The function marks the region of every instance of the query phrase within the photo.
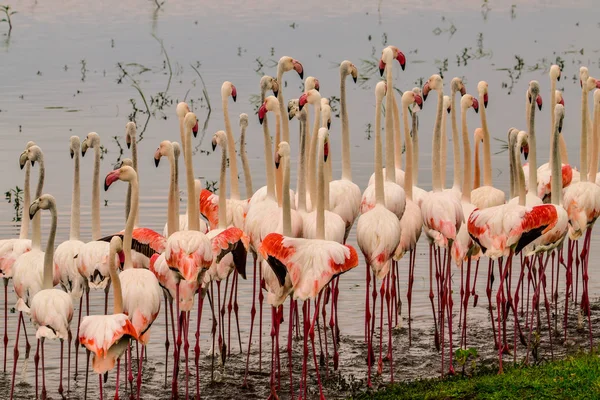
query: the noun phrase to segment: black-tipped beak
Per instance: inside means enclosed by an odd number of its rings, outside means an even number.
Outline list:
[[[356,82],[357,84],[357,77],[356,76],[352,76],[352,78],[355,84]]]
[[[324,162],[327,162],[328,156],[328,154],[324,154]]]
[[[232,95],[232,98],[235,103],[236,101],[237,95]]]
[[[300,79],[303,80],[303,75],[304,77],[303,72],[303,71],[299,72],[298,72]]]
[[[279,90],[278,92],[278,90],[274,90],[272,91],[274,96],[277,97],[278,97]]]
[[[557,78],[557,81],[560,81],[561,77],[561,74],[559,74]]]
[[[155,167],[158,167],[160,162],[160,158],[156,159],[158,158],[154,158]]]
[[[279,161],[275,161],[276,170],[277,169],[279,168],[280,162]]]
[[[74,151],[72,150],[70,150],[70,156],[72,160],[74,157]]]
[[[330,129],[331,121],[329,121],[328,120],[327,125],[328,131]]]
[[[259,122],[262,126],[264,118],[263,117],[259,117]]]
[[[216,147],[216,143],[212,143],[212,145],[211,143],[212,147],[213,153],[215,151]]]
[[[380,66],[379,70],[381,78],[382,77],[384,73],[385,69],[386,68],[381,68]]]
[[[34,167],[35,165],[35,161],[31,161],[31,166]]]
[[[86,157],[85,156],[87,150],[83,148],[82,149],[82,157]]]
[[[294,116],[292,114],[288,114],[288,120],[292,120]]]
[[[127,144],[127,148],[130,149],[131,145],[131,143],[129,142],[125,143]]]
[[[106,182],[105,180],[104,186],[104,190],[107,191],[109,187],[109,186]]]
[[[487,110],[488,103],[487,99],[485,102],[484,100],[484,106]]]

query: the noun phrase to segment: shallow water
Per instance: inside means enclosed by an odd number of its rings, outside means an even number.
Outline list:
[[[512,8],[511,2],[486,3],[462,0],[451,7],[433,2],[389,2],[325,5],[310,0],[290,6],[267,1],[253,6],[234,0],[218,6],[211,3],[193,4],[168,0],[158,12],[151,1],[119,2],[113,0],[93,3],[47,1],[15,3],[14,28],[11,36],[0,36],[2,94],[0,98],[1,190],[23,185],[17,159],[27,140],[34,140],[44,150],[47,171],[44,191],[57,197],[59,212],[57,244],[68,238],[72,167],[68,149],[68,136],[99,132],[106,150],[100,172],[105,175],[119,158],[119,147],[128,155],[123,138],[125,125],[136,104],[138,133],[143,132],[139,146],[140,190],[140,224],[161,232],[166,219],[168,167],[155,168],[151,158],[161,139],[179,140],[173,105],[184,99],[192,105],[202,125],[209,114],[201,80],[190,64],[198,68],[205,83],[212,109],[204,133],[196,140],[195,173],[206,181],[218,180],[219,156],[210,151],[210,136],[224,126],[219,91],[224,79],[234,83],[238,91],[237,103],[228,102],[232,124],[237,132],[237,114],[245,112],[250,115],[248,151],[255,189],[265,184],[261,131],[249,96],[258,94],[260,73],[276,74],[274,61],[287,54],[303,62],[306,76],[317,76],[323,96],[339,96],[338,63],[345,58],[354,62],[365,80],[354,86],[349,80],[347,97],[350,116],[354,180],[364,189],[373,168],[373,142],[368,139],[374,112],[373,86],[379,78],[362,60],[373,60],[387,43],[397,45],[407,56],[406,72],[394,67],[396,86],[403,90],[419,85],[432,73],[442,72],[445,77],[462,76],[469,93],[475,94],[477,81],[484,79],[490,83],[490,100],[487,112],[491,135],[504,140],[509,126],[524,128],[524,93],[530,79],[540,80],[544,101],[549,104],[548,67],[559,57],[564,63],[559,89],[563,90],[567,114],[563,129],[572,163],[579,165],[579,65],[589,66],[592,76],[598,73],[598,45],[594,40],[600,28],[590,1],[566,5],[556,1],[529,1]],[[364,266],[345,274],[340,282],[341,331],[351,339],[362,339],[364,303]],[[417,257],[413,311],[414,325],[431,335],[431,320],[428,296],[427,247],[422,240]],[[431,183],[431,136],[436,98],[427,102],[420,118],[419,186],[428,189]],[[123,229],[125,187],[120,183],[102,194],[102,234],[107,234]],[[91,237],[90,207],[92,160],[82,159],[82,241]],[[538,164],[546,162],[549,149],[549,115],[547,106],[537,114]],[[250,280],[239,284],[240,320],[243,342],[247,341],[252,288]],[[0,237],[17,236],[19,223],[13,223],[13,204],[0,203]],[[153,327],[153,340],[148,357],[151,363],[163,359],[164,320],[162,314]],[[58,375],[58,344],[47,343],[47,376],[53,394]],[[494,185],[508,190],[506,153],[493,155]],[[340,122],[333,118],[331,135],[334,176],[340,175]],[[296,74],[285,74],[284,98],[295,98],[301,93],[302,83]],[[92,313],[102,312],[102,293],[93,293]],[[202,330],[202,348],[207,350],[210,325],[208,316]],[[153,114],[146,118],[143,98],[132,85],[135,78]],[[597,273],[591,271],[591,296],[598,296]],[[167,100],[161,109],[150,101],[162,92]],[[468,113],[470,131],[479,125],[479,115]],[[13,329],[9,349],[13,346],[16,314],[9,314],[9,329]],[[170,82],[167,61],[157,38],[163,41],[172,71]],[[452,171],[450,153],[446,183],[451,183]],[[269,330],[265,321],[263,332],[266,350]],[[492,142],[492,153],[502,150],[500,142]],[[9,379],[0,379],[1,392],[9,386]],[[26,381],[33,385],[33,371],[30,367]],[[14,304],[14,295],[9,284],[9,306]],[[162,367],[156,366],[158,381],[163,379]],[[293,136],[297,131],[297,122],[289,124]],[[45,215],[43,225],[45,233],[50,222]],[[356,245],[354,229],[348,243]],[[97,390],[97,381],[92,378],[91,391]],[[150,390],[143,398],[156,396]],[[593,235],[592,249],[599,240]],[[268,368],[266,352],[263,368]]]

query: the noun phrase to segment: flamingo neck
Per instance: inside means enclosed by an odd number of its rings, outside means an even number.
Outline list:
[[[381,110],[382,98],[377,95],[376,104],[376,111],[375,134],[375,182],[376,203],[385,206],[385,197],[383,175],[382,149],[381,130]]]
[[[298,198],[297,203],[297,211],[306,212],[306,146],[306,140],[307,122],[305,108],[301,112],[299,119],[300,125],[300,134],[299,141],[300,151],[298,165],[297,188],[297,194]]]
[[[590,177],[589,181],[595,184],[596,180],[596,176],[598,169],[599,159],[598,155],[599,153],[600,141],[598,137],[600,129],[599,127],[600,123],[600,107],[596,101],[594,103],[594,114],[593,125],[592,142],[593,146],[590,172]]]
[[[79,150],[74,153],[74,166],[73,187],[71,209],[70,234],[70,240],[79,240],[80,236],[80,161]]]
[[[186,179],[188,195],[187,201],[188,221],[188,230],[193,231],[199,231],[199,217],[198,213],[199,211],[198,202],[195,202],[196,194],[193,170],[193,165],[191,144],[192,140],[192,126],[186,126],[186,139],[184,149],[184,159],[186,167]],[[126,246],[125,242],[123,246]]]
[[[448,141],[447,134],[447,113],[442,111],[441,137],[440,144],[440,152],[439,156],[440,160],[440,169],[439,173],[440,177],[441,187],[443,190],[446,186],[446,178],[447,152],[447,145]]]
[[[113,314],[119,314],[123,313],[123,304],[121,284],[119,276],[116,272],[117,268],[115,260],[117,253],[117,248],[116,244],[111,241],[109,253],[109,272],[113,289],[114,299]]]
[[[263,119],[263,127],[264,147],[265,161],[267,184],[267,197],[276,200],[275,184],[275,175],[273,163],[273,155],[272,144],[267,122]],[[278,121],[278,117],[276,114],[276,122]]]
[[[508,136],[509,162],[510,179],[509,194],[509,200],[519,195],[519,187],[520,183],[519,179],[519,175],[516,169],[519,163],[519,162],[515,156],[516,149],[513,150],[513,148],[516,144],[513,139],[512,129]]]
[[[33,229],[32,240],[32,249],[36,249],[41,250],[41,213],[38,212],[34,217],[32,224]],[[39,167],[39,173],[38,184],[36,190],[36,194],[35,199],[39,198],[42,194],[45,176],[45,168],[44,164],[43,155],[40,154],[38,159]]]
[[[407,200],[412,200],[413,188],[413,147],[412,140],[410,136],[408,120],[408,106],[403,103],[403,109],[402,107],[403,116],[403,120],[405,135],[406,157],[406,164],[405,173],[404,188]]]
[[[317,198],[316,166],[318,131],[320,126],[321,106],[320,101],[317,101],[314,106],[315,108],[315,114],[313,127],[313,131],[311,137],[309,154],[308,169],[308,176],[309,192],[311,201],[311,205]]]
[[[440,166],[440,158],[436,156],[440,154],[441,130],[441,125],[443,110],[443,88],[441,87],[437,90],[438,96],[438,100],[436,118],[434,126],[433,138],[432,167],[432,184],[434,192],[441,191]]]
[[[100,239],[101,234],[100,217],[100,160],[101,154],[100,144],[96,143],[94,146],[94,166],[93,170],[92,193],[92,207],[91,211],[92,219],[92,240],[96,240]]]
[[[451,106],[451,119],[452,129],[453,151],[453,167],[454,169],[453,188],[459,190],[463,190],[464,181],[461,175],[460,170],[460,163],[461,159],[460,150],[460,141],[458,128],[457,124],[457,120],[455,102],[455,98],[457,91],[457,89],[453,87],[452,89],[451,98],[452,105]]]
[[[550,106],[551,121],[550,130],[551,130],[550,134],[551,138],[554,133],[555,121],[555,116],[554,111],[556,104],[556,79],[552,78],[550,79],[551,87],[551,93],[550,100],[551,108]],[[550,153],[550,157],[552,157],[552,150]]]
[[[279,110],[281,117],[282,131],[283,141],[290,143],[289,142],[289,123],[288,119],[284,117],[286,115],[285,102],[283,95],[283,89],[284,85],[282,81],[284,71],[283,70],[283,64],[278,63],[277,76],[277,82],[279,87],[277,99],[279,100]],[[277,146],[280,143],[276,143]]]
[[[219,221],[218,225],[219,229],[225,229],[227,226],[227,213],[226,190],[227,182],[226,177],[227,155],[228,144],[223,142],[222,147],[222,152],[220,173],[219,196],[219,206],[218,215]]]
[[[179,192],[178,185],[178,170],[177,163],[173,151],[169,151],[168,158],[170,165],[170,179],[168,200],[167,221],[167,228],[168,236],[170,236],[174,233],[179,230],[179,222],[177,206],[178,196]]]
[[[123,270],[133,268],[132,255],[132,236],[139,205],[139,188],[137,176],[136,174],[129,182],[131,188],[132,200],[131,209],[126,225],[123,238],[123,249],[125,257]]]
[[[292,236],[291,211],[290,184],[290,169],[289,165],[290,163],[289,156],[285,155],[287,156],[282,157],[283,177],[283,191],[282,208],[283,230],[283,236],[290,237]]]
[[[485,105],[480,108],[481,122],[483,133],[483,185],[488,186],[492,186],[492,180],[491,157],[491,148],[490,137],[487,122],[487,116],[483,93],[479,95],[479,104]]]
[[[325,181],[323,194],[324,200],[324,209],[330,212],[330,203],[329,186],[332,179],[332,166],[331,151],[330,151],[327,159],[324,164],[324,177],[325,175],[324,181]]]
[[[282,208],[283,194],[282,195],[283,188],[283,181],[282,170],[278,169],[275,173],[276,190],[278,206]],[[281,140],[281,120],[285,120],[284,115],[280,113],[276,120],[275,148],[277,149]]]
[[[400,122],[399,111],[397,101],[395,95],[392,97],[393,103],[393,115],[394,137],[394,162],[396,170],[402,170],[402,155],[403,151],[402,146],[402,134],[400,126]]]
[[[184,153],[184,159],[185,157],[186,137],[184,126],[184,118],[185,117],[181,116],[177,118],[179,119],[180,137],[181,145],[183,149]]]
[[[385,180],[389,182],[396,182],[395,175],[394,146],[393,110],[394,99],[394,91],[392,75],[392,61],[389,56],[386,63],[386,73],[387,87],[385,109],[385,161],[386,171]]]
[[[325,202],[326,196],[325,192],[326,188],[325,175],[324,148],[324,141],[322,137],[318,137],[318,144],[317,156],[318,164],[318,169],[317,173],[318,177],[317,194],[316,220],[317,226],[316,235],[316,239],[325,240],[325,235],[324,221],[325,219]]]
[[[586,82],[583,82],[582,87],[582,108],[581,112],[582,124],[581,136],[580,167],[580,178],[582,182],[588,181],[588,118],[587,114],[588,106],[588,90],[587,92]]]
[[[562,204],[562,168],[559,156],[559,149],[560,143],[559,139],[560,135],[558,131],[558,122],[555,118],[552,135],[551,148],[551,189],[551,203],[557,205]],[[591,170],[593,178],[592,182],[595,182],[595,171]],[[554,114],[553,109],[551,114]]]
[[[352,179],[351,163],[350,144],[349,123],[347,106],[346,101],[346,79],[349,74],[342,72],[340,74],[341,79],[340,86],[340,110],[342,134],[342,179],[351,181]]]
[[[412,128],[411,132],[412,136],[413,152],[413,185],[418,187],[418,173],[419,151],[418,128],[418,116],[417,112],[412,112]]]
[[[225,127],[227,138],[227,145],[231,156],[229,160],[230,175],[231,185],[231,198],[236,200],[240,200],[239,183],[238,178],[237,159],[235,149],[235,143],[230,122],[228,108],[228,101],[227,96],[222,95],[222,105],[224,117]]]
[[[25,173],[23,195],[23,204],[27,205],[31,204],[30,185],[31,163],[27,159],[25,167]],[[29,227],[29,220],[28,216],[22,215],[21,220],[20,234],[19,237],[21,239],[27,239],[28,235]]]
[[[253,189],[252,178],[247,155],[246,150],[245,136],[247,127],[243,125],[241,129],[240,140],[240,154],[242,162],[244,173],[244,177],[246,192],[246,198],[250,199],[253,194]]]
[[[479,187],[481,182],[480,174],[479,153],[480,145],[479,140],[475,140],[474,159],[474,170],[473,185],[473,189],[475,189]]]
[[[44,255],[43,288],[44,289],[52,289],[54,285],[53,284],[53,267],[54,247],[56,234],[57,224],[57,215],[56,204],[52,201],[50,204],[49,210],[51,214],[51,226],[47,244],[46,249]],[[39,211],[36,215],[40,215]]]
[[[517,167],[518,159],[518,155],[517,157],[518,152],[516,148],[517,144],[513,145],[512,155],[513,153],[513,162],[515,165],[515,175],[516,189],[518,189],[519,203],[520,206],[526,206],[526,193],[524,173],[523,168]],[[532,192],[533,194],[537,192]]]
[[[529,184],[528,191],[535,195],[537,192],[537,165],[536,146],[535,123],[535,104],[532,103],[537,99],[532,99],[529,112],[529,137],[528,141],[529,145]]]
[[[472,189],[471,180],[471,152],[469,139],[469,135],[467,125],[467,119],[466,115],[467,109],[461,106],[461,121],[462,129],[463,151],[464,160],[463,167],[462,197],[462,201],[470,203],[471,201],[471,193]]]

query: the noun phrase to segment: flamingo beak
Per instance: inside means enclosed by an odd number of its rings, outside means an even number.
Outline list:
[[[21,171],[24,167],[28,158],[27,156],[27,152],[25,151],[20,155],[19,159],[20,167]],[[32,161],[32,165],[33,167],[33,163]]]
[[[327,123],[327,129],[329,130],[330,129],[331,121],[332,120],[328,120]]]
[[[160,148],[157,148],[156,153],[155,151],[154,159],[155,167],[158,167],[160,162],[161,155],[160,152]]]
[[[327,161],[329,150],[329,143],[327,142],[325,142],[324,147],[324,162],[328,162]]]
[[[526,145],[521,148],[523,149],[521,149],[524,156],[525,160],[527,160],[529,152],[529,148],[528,145]]]
[[[279,153],[276,153],[275,156],[275,163],[276,169],[278,169],[280,164],[280,161],[281,157]]]
[[[542,98],[539,94],[536,99],[536,102],[539,110],[541,111],[542,109]]]
[[[563,118],[560,118],[558,122],[558,130],[559,134],[562,133],[563,123]]]
[[[212,151],[214,152],[217,146],[217,144],[215,140],[213,140],[211,144],[212,146]]]
[[[461,96],[464,96],[466,93],[466,87],[465,89],[464,84],[460,89]]]
[[[273,80],[272,87],[273,96],[278,97],[279,90],[279,86],[277,81]]]
[[[232,83],[231,87],[232,85],[232,91],[231,95],[234,102],[236,102],[237,95],[237,91],[234,85]]]
[[[472,106],[476,113],[478,113],[479,108],[479,104],[477,100],[478,99],[473,98],[473,102]]]
[[[405,56],[402,52],[398,51],[398,54],[396,58],[400,64],[401,67],[404,72],[405,69],[406,60]]]
[[[128,135],[126,135],[126,144],[128,149],[130,149],[131,145],[131,137]]]
[[[70,150],[70,156],[72,160],[74,156],[74,151],[72,150]]]
[[[82,157],[84,157],[88,148],[87,142],[87,138],[82,142],[81,147]]]
[[[422,109],[423,104],[423,100],[421,96],[417,94],[414,95],[415,101],[415,103],[418,105],[419,109]]]
[[[448,115],[451,111],[452,107],[450,104],[447,109],[447,110]]]
[[[37,199],[30,205],[29,210],[29,215],[31,221],[39,210],[40,209],[39,204],[39,199]]]
[[[298,61],[297,60],[293,60],[293,68],[298,74],[301,80],[302,78],[303,80],[303,68],[302,64]]]
[[[382,58],[381,60],[380,58],[379,65],[378,69],[379,67],[380,76],[383,76],[385,69],[385,64]]]
[[[582,89],[583,85],[582,80],[580,78],[580,86]]]
[[[564,98],[561,98],[559,102],[557,103],[560,104],[564,106]]]
[[[305,93],[301,95],[299,99],[299,111],[301,111],[304,106],[307,102],[307,93]]]
[[[357,74],[356,69],[353,69],[351,73],[352,78],[355,84],[356,82],[357,84]]]
[[[315,89],[318,91],[320,91],[320,85],[319,80],[315,78]]]
[[[488,104],[488,95],[486,92],[483,97],[484,103],[484,107],[487,108]]]
[[[429,82],[426,82],[424,86],[423,85],[422,94],[423,100],[426,101],[428,95],[431,89],[430,90]]]
[[[557,81],[560,81],[561,77],[561,72],[560,70],[557,78]]]
[[[259,119],[260,124],[262,125],[264,118],[267,112],[266,105],[266,100],[261,106],[259,109],[258,113]]]
[[[104,186],[105,191],[107,191],[110,186],[116,181],[119,180],[120,173],[120,169],[117,169],[110,172],[106,175]]]
[[[198,133],[199,128],[198,121],[197,119],[196,123],[192,129],[192,131],[194,138],[196,138]]]
[[[599,89],[600,89],[600,80],[596,80],[596,88]]]

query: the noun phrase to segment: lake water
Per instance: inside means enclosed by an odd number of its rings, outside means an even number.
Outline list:
[[[27,141],[32,139],[44,150],[47,171],[44,191],[57,197],[59,211],[57,244],[68,238],[73,166],[68,149],[70,135],[86,136],[89,131],[99,132],[105,149],[100,176],[110,171],[124,148],[124,126],[137,106],[138,135],[145,126],[139,145],[140,195],[140,225],[162,232],[165,221],[169,170],[165,165],[155,169],[152,159],[155,149],[165,139],[180,141],[174,107],[179,101],[188,100],[203,125],[208,115],[207,102],[213,107],[204,132],[195,139],[195,174],[207,181],[217,180],[221,155],[211,153],[210,138],[214,132],[224,128],[220,97],[221,82],[229,79],[238,89],[237,103],[228,102],[235,132],[239,113],[250,114],[247,148],[255,189],[265,184],[262,133],[251,98],[259,93],[260,74],[276,75],[276,60],[286,54],[301,61],[306,75],[319,78],[322,96],[339,96],[339,63],[347,58],[359,67],[359,85],[348,81],[348,103],[351,129],[353,178],[364,189],[373,169],[373,140],[369,140],[374,120],[374,86],[380,77],[364,60],[377,60],[384,45],[395,44],[406,54],[407,64],[404,72],[394,65],[395,84],[401,91],[419,85],[432,74],[441,72],[448,82],[454,75],[463,77],[468,93],[475,94],[478,80],[489,81],[488,122],[492,136],[504,140],[509,126],[525,129],[524,93],[530,80],[539,80],[545,104],[549,104],[548,66],[558,61],[564,69],[558,86],[563,92],[567,114],[563,128],[572,164],[579,165],[580,91],[578,73],[580,65],[588,66],[592,75],[598,76],[600,26],[592,0],[566,4],[557,1],[491,2],[464,0],[447,5],[436,2],[381,1],[368,3],[307,1],[291,3],[269,1],[252,4],[235,0],[220,3],[168,1],[157,11],[153,1],[138,0],[127,2],[110,0],[95,2],[61,1],[12,1],[14,28],[10,37],[5,34],[9,26],[0,23],[0,172],[0,190],[5,191],[24,184],[17,160]],[[340,279],[340,321],[343,334],[360,339],[363,331],[364,265]],[[415,323],[430,325],[426,243],[422,239],[417,258],[413,312]],[[428,190],[431,185],[431,141],[436,97],[432,97],[421,112],[419,185]],[[123,229],[125,185],[117,185],[108,192],[102,192],[102,234],[108,234]],[[82,159],[81,240],[91,239],[90,209],[92,160]],[[549,106],[537,113],[538,165],[547,161],[549,149]],[[250,282],[240,282],[241,337],[247,340],[252,287]],[[17,236],[19,224],[13,222],[13,205],[3,201],[0,205],[0,238]],[[501,189],[508,190],[507,153],[493,154],[494,184]],[[335,177],[340,176],[340,120],[333,118],[330,138]],[[284,99],[299,97],[303,85],[296,73],[285,74]],[[51,362],[47,375],[52,393],[59,370]],[[163,358],[164,347],[159,343],[149,349],[149,358]],[[153,328],[158,343],[165,333],[162,317]],[[479,127],[479,114],[468,112],[469,130]],[[143,99],[132,85],[134,79],[146,98],[151,114],[148,119]],[[292,182],[295,182],[296,141],[292,139]],[[101,295],[95,292],[92,313],[100,313]],[[592,296],[596,298],[599,287],[591,271]],[[492,153],[501,151],[501,142],[492,141]],[[209,98],[203,95],[203,84],[192,65],[201,73]],[[297,122],[290,123],[291,136],[297,135]],[[9,305],[14,305],[14,293],[9,285]],[[451,153],[446,182],[452,179]],[[58,346],[49,343],[47,353],[54,354]],[[16,315],[10,314],[10,328],[15,328]],[[43,217],[43,228],[46,233],[50,219]],[[356,246],[354,229],[348,242]],[[594,234],[592,248],[599,242]],[[14,332],[8,348],[14,344]]]

